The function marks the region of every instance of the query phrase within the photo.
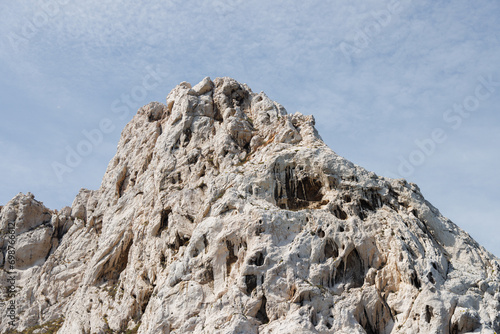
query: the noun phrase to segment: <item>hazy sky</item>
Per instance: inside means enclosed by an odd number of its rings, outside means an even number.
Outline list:
[[[164,102],[167,94],[177,84],[185,80],[195,84],[205,77],[229,76],[248,84],[254,92],[264,91],[291,113],[298,111],[316,116],[318,130],[327,144],[340,155],[380,175],[405,178],[418,184],[427,199],[489,250],[500,257],[500,176],[498,171],[500,162],[500,1],[418,1],[400,0],[355,2],[349,1],[147,1],[88,0],[83,3],[60,0],[26,1],[3,1],[0,5],[0,112],[0,206],[19,192],[32,192],[51,209],[70,205],[79,188],[97,189],[109,161],[114,155],[121,130],[140,106],[152,101]],[[97,128],[101,133],[90,147],[82,144]],[[81,159],[67,157],[72,151],[84,153]]]

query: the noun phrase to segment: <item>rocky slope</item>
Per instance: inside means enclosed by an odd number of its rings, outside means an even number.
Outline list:
[[[17,289],[15,300],[19,317],[15,330],[36,329],[39,334],[59,328],[58,333],[220,333],[456,333],[474,332],[489,333],[500,332],[500,262],[423,198],[416,184],[380,177],[340,157],[324,144],[314,127],[314,118],[297,113],[290,116],[281,105],[229,78],[205,79],[194,87],[183,82],[169,94],[165,105],[156,102],[141,108],[122,133],[116,156],[110,161],[99,191],[81,190],[70,207],[57,212],[47,209],[31,195],[19,194],[0,211],[2,249],[0,279],[3,283],[9,278],[8,229],[15,225]],[[12,330],[7,312],[2,311],[0,321],[1,333]]]

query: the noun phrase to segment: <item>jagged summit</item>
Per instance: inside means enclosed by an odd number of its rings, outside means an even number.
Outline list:
[[[338,156],[324,144],[314,127],[314,118],[297,113],[290,116],[281,105],[230,78],[205,79],[195,86],[182,82],[167,96],[166,105],[155,102],[141,108],[123,131],[115,157],[110,162],[99,190],[81,190],[70,208],[51,212],[32,197],[20,194],[0,210],[0,224],[4,230],[14,225],[17,241],[18,331],[39,325],[60,327],[59,333],[92,333],[134,331],[141,333],[455,333],[475,332],[492,333],[500,330],[500,262],[426,201],[415,184],[380,177]],[[7,261],[2,257],[0,279],[7,280]],[[7,332],[9,319],[4,311],[1,320],[2,332]],[[0,245],[6,257],[7,240],[3,235]]]
[[[150,163],[155,166],[162,165],[160,169],[149,169],[159,183],[160,190],[173,184],[198,180],[203,172],[216,173],[243,164],[248,161],[253,154],[264,151],[270,143],[288,145],[301,143],[310,147],[324,145],[314,127],[314,117],[300,114],[289,115],[281,105],[271,100],[263,93],[255,94],[247,86],[229,78],[217,78],[214,82],[206,78],[194,87],[187,83],[181,83],[167,96],[167,105],[154,102],[140,109],[138,113],[123,131],[116,156],[111,162],[104,178],[103,187],[114,191],[113,183],[117,185],[116,193],[119,197],[147,171]],[[119,170],[119,180],[115,181],[115,170]],[[178,173],[172,174],[170,169],[176,169]]]

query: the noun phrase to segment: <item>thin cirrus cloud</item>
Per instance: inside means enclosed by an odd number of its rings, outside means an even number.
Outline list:
[[[406,178],[419,184],[426,198],[495,254],[500,255],[500,248],[491,235],[492,230],[498,231],[498,212],[494,209],[500,183],[495,167],[499,164],[498,141],[500,86],[491,85],[494,91],[457,124],[444,119],[445,112],[472,99],[481,78],[500,82],[500,72],[496,64],[500,58],[499,22],[500,2],[424,1],[400,0],[352,2],[222,1],[88,1],[76,3],[65,0],[2,2],[0,10],[4,15],[0,25],[0,108],[3,118],[0,125],[1,175],[0,203],[5,203],[19,191],[31,190],[50,207],[57,208],[70,204],[79,187],[98,188],[107,164],[113,155],[122,128],[139,107],[153,100],[163,101],[170,90],[181,81],[199,82],[204,76],[230,76],[247,83],[254,91],[264,91],[291,111],[315,115],[318,128],[325,142],[339,154],[381,175]],[[60,183],[52,168],[53,161],[64,162],[68,148],[75,148],[85,137],[82,131],[96,129],[102,119],[110,119],[114,128]],[[113,106],[124,106],[123,97],[135,93],[152,70],[162,77],[156,86],[130,102],[123,116],[113,112]],[[446,139],[425,153],[415,142],[429,142],[435,129],[441,129]],[[401,173],[402,160],[423,156],[410,173]]]

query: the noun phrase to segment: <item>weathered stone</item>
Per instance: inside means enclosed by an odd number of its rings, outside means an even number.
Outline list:
[[[206,79],[193,87],[188,83],[180,83],[168,96],[166,105],[155,102],[141,108],[123,131],[116,155],[109,163],[100,188],[95,191],[81,190],[71,206],[58,213],[47,210],[31,196],[18,195],[0,211],[2,231],[14,220],[19,244],[19,316],[18,331],[65,317],[59,333],[104,333],[138,329],[138,333],[457,333],[469,331],[492,333],[500,330],[500,262],[426,201],[416,185],[375,175],[337,155],[325,145],[314,127],[314,118],[297,113],[289,116],[283,107],[262,93],[255,94],[246,85],[229,78]],[[8,331],[6,312],[1,312],[1,332]],[[4,256],[6,243],[4,236],[1,245]],[[7,273],[2,269],[0,279],[5,280]]]

